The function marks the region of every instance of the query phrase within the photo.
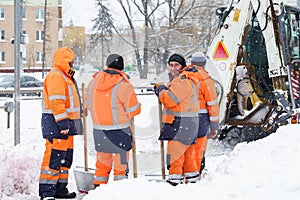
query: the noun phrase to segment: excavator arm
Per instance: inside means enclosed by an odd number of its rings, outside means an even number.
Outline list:
[[[207,51],[207,55],[212,63],[212,67],[206,68],[215,80],[221,84],[224,98],[220,98],[220,114],[221,124],[220,139],[225,139],[233,145],[239,142],[256,140],[266,136],[275,131],[281,125],[288,123],[290,118],[294,117],[298,110],[295,97],[295,93],[300,93],[291,86],[294,79],[299,86],[299,72],[297,81],[295,74],[299,69],[298,65],[299,63],[299,38],[295,38],[299,32],[299,9],[287,6],[280,0],[241,0],[239,1],[231,1],[227,7],[218,10],[220,20],[216,34],[212,42]],[[295,45],[298,47],[291,47]]]

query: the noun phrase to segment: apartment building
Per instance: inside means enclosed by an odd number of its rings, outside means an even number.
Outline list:
[[[21,31],[24,37],[25,44],[21,44],[21,55],[23,63],[22,69],[27,70],[42,69],[43,65],[45,70],[51,68],[52,65],[53,55],[59,44],[59,33],[62,29],[62,0],[23,0],[21,16],[22,18],[22,29]],[[0,3],[0,69],[14,69],[14,46],[11,41],[14,37],[14,0],[1,0]],[[46,15],[46,24],[45,21],[45,13]]]
[[[76,68],[80,66],[83,62],[85,57],[86,52],[86,42],[85,27],[83,26],[69,26],[67,27],[63,27],[63,46],[66,47],[67,47],[73,50],[76,56],[74,62],[74,67]]]

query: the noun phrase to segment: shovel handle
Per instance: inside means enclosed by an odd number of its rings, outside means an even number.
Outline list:
[[[86,84],[82,83],[82,101],[84,113],[83,114],[83,129],[84,145],[84,170],[87,171],[88,171],[88,164],[87,147],[87,134],[86,119],[86,115],[85,111],[86,109],[85,100],[84,96],[85,98],[85,85]]]
[[[132,148],[133,164],[133,172],[134,178],[137,178],[137,165],[136,150],[136,146],[135,133],[134,122],[134,118],[132,118],[131,121],[130,126],[132,137]]]
[[[166,178],[165,169],[165,159],[164,144],[164,140],[160,140],[160,144],[161,158],[161,168],[162,178],[164,179]],[[158,97],[158,104],[159,120],[159,125],[160,129],[159,130],[163,129],[162,128],[162,104],[159,99]]]

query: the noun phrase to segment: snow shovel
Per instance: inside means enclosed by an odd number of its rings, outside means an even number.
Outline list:
[[[83,115],[83,126],[84,146],[84,167],[75,166],[74,173],[77,189],[80,193],[88,193],[88,191],[92,189],[95,169],[92,169],[88,168],[88,164],[87,147],[87,137],[86,118],[86,112],[85,114],[86,108],[84,98],[85,93],[84,92],[85,87],[84,86],[84,82],[82,85],[82,95]]]
[[[133,119],[132,117],[130,126],[132,137],[132,148],[133,164],[133,172],[134,178],[137,178],[137,165],[136,150],[136,145],[135,134],[134,121],[134,117]]]
[[[166,178],[165,171],[165,160],[164,145],[164,140],[160,140],[160,144],[161,156],[161,167],[162,179],[165,179]],[[162,128],[162,105],[158,97],[158,104],[159,120],[159,125],[160,129],[159,130],[163,129]]]
[[[164,144],[164,140],[160,140],[160,144],[161,158],[161,175],[163,180],[167,179],[166,178],[165,169],[165,161]],[[158,104],[159,120],[159,131],[161,131],[162,127],[162,104],[159,99],[158,97]],[[169,80],[164,80],[161,82],[166,82]],[[150,83],[153,85],[156,83],[152,83]],[[170,75],[167,76],[170,77]],[[157,83],[159,82],[155,82]]]

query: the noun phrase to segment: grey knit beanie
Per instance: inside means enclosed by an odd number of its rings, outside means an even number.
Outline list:
[[[191,63],[192,64],[203,67],[206,65],[206,56],[201,52],[194,52],[196,53],[192,54]]]

